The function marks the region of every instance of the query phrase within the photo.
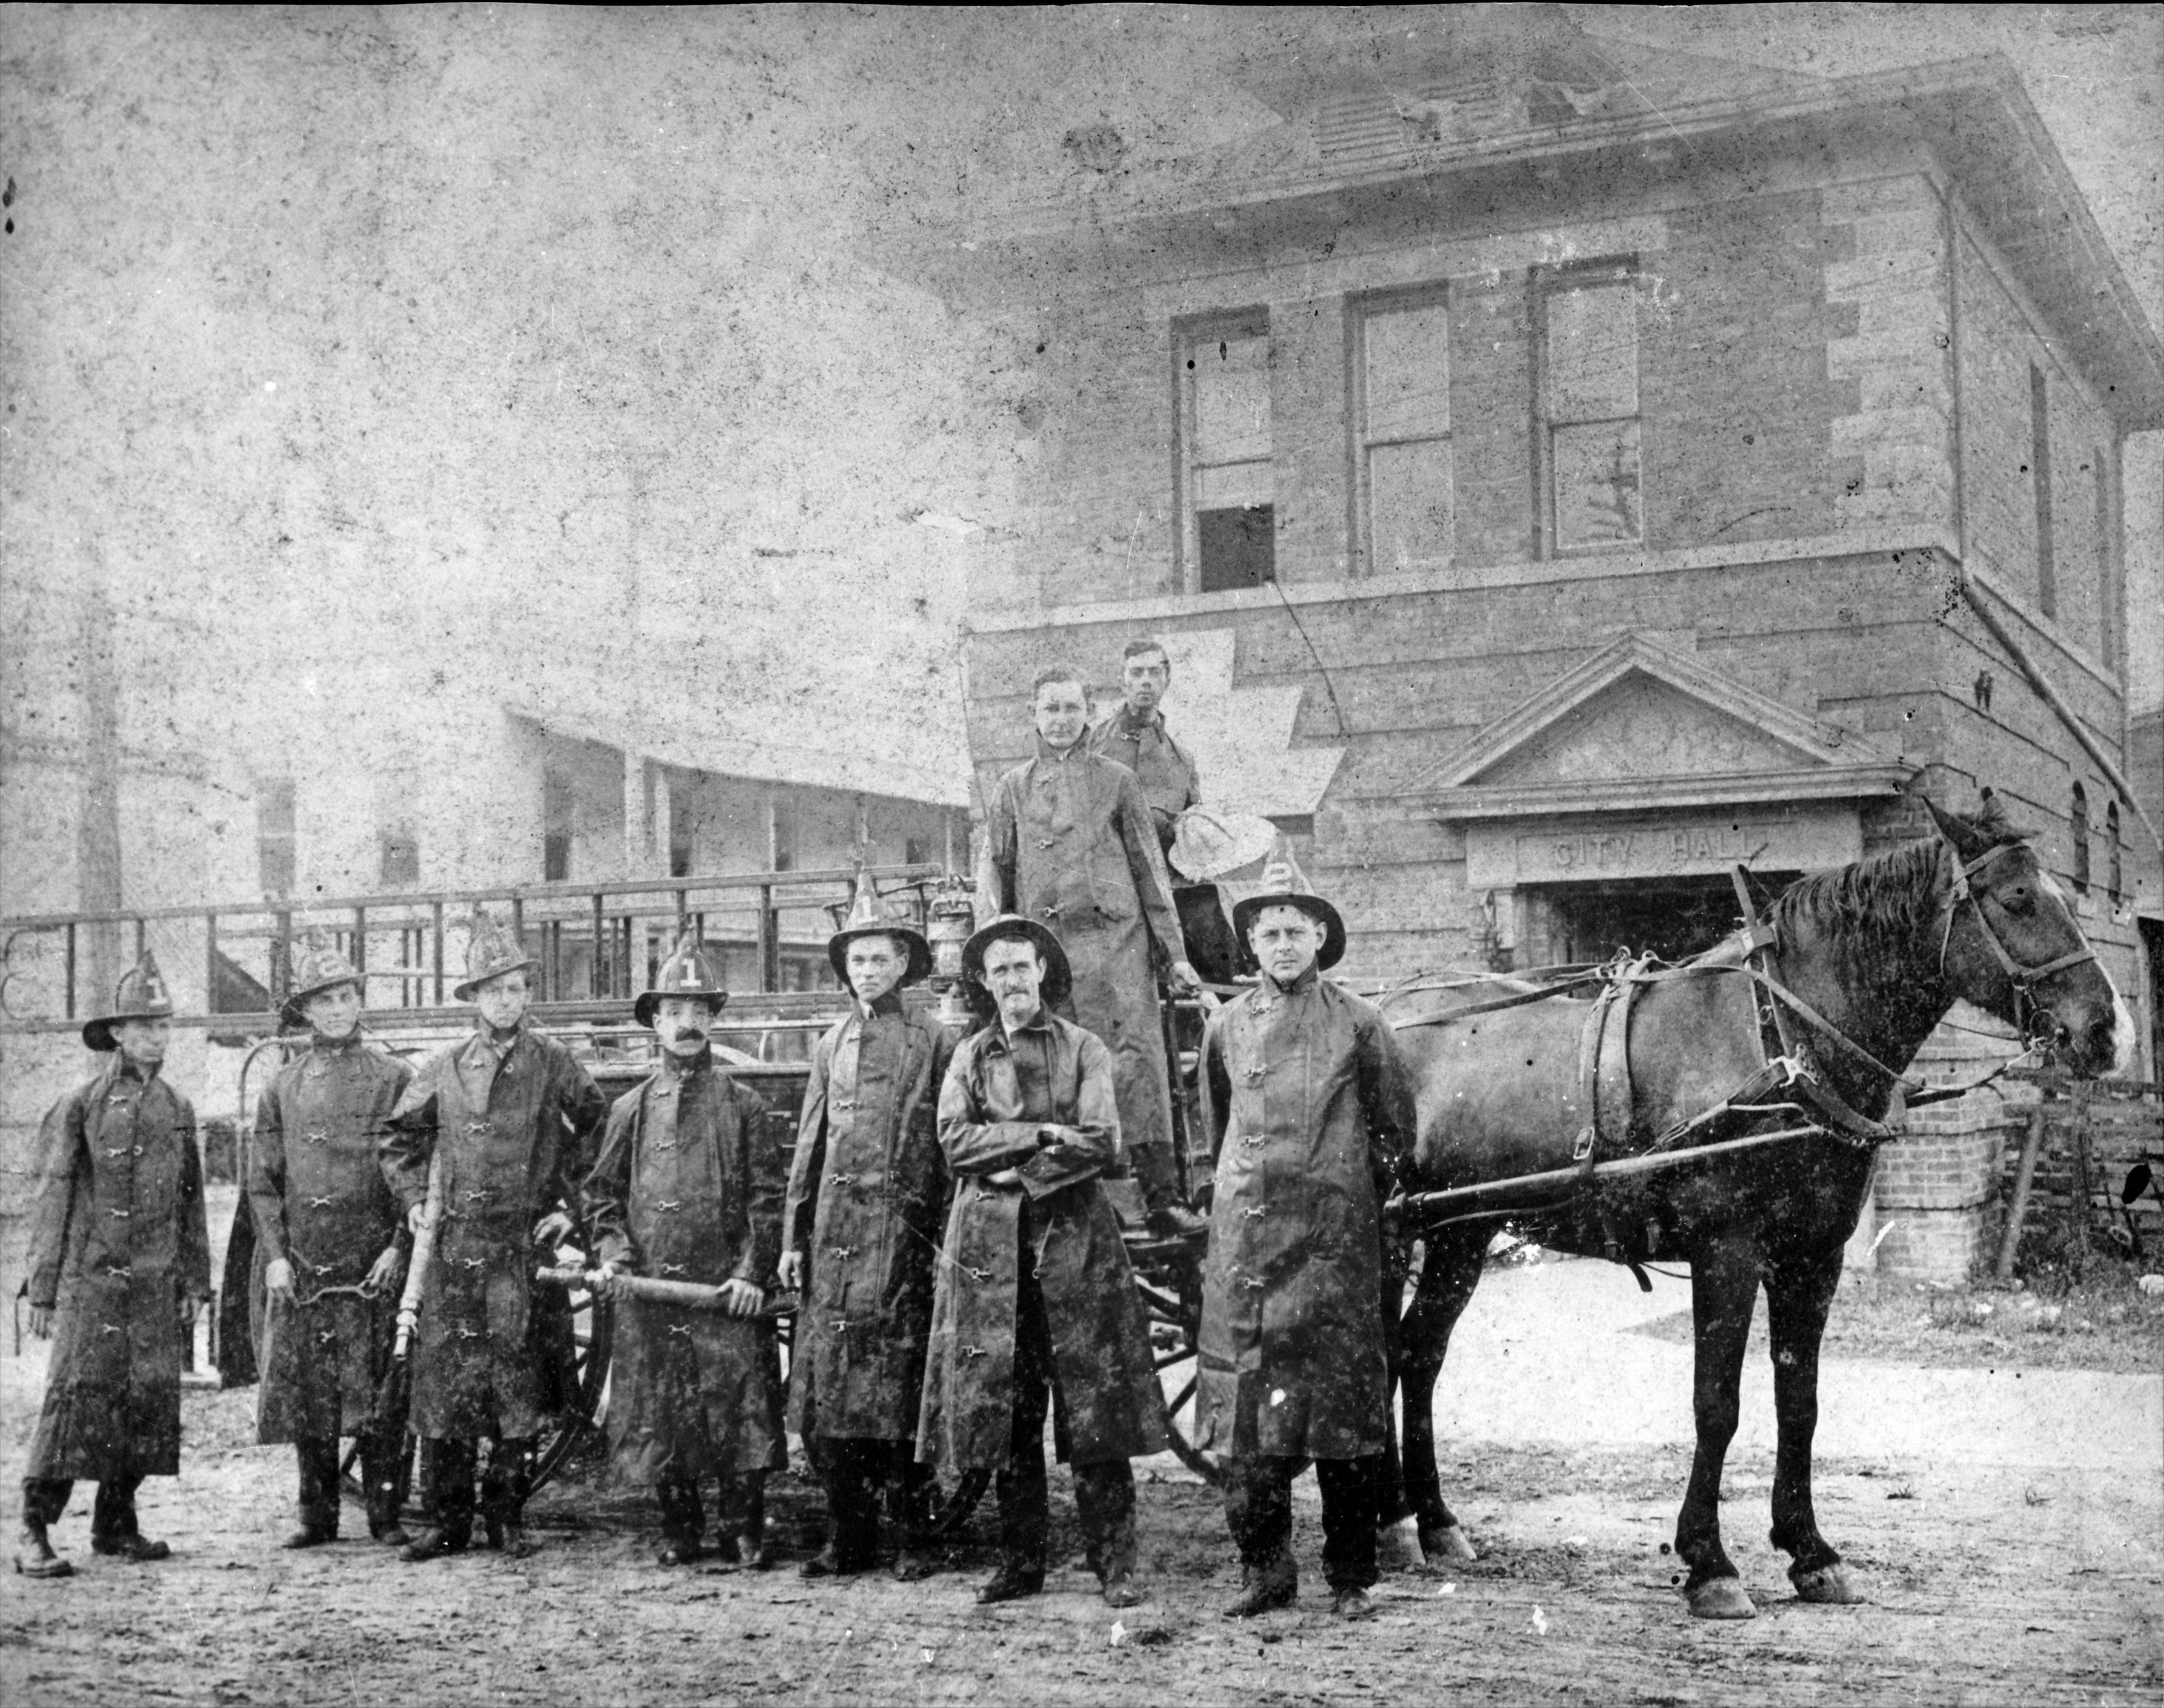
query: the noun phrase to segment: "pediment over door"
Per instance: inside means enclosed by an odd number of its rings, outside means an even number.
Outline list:
[[[1825,725],[1642,636],[1631,635],[1605,649],[1498,718],[1405,791],[1407,803],[1447,820],[1540,817],[1883,796],[1896,792],[1913,770],[1851,733]]]

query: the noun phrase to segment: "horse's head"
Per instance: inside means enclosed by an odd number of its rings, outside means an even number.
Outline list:
[[[2030,1043],[2047,1048],[2070,1072],[2088,1078],[2125,1069],[2135,1044],[2131,1017],[2078,925],[2070,897],[2039,864],[2027,835],[2007,822],[1997,798],[1987,793],[1982,812],[1965,818],[1925,801],[1947,845],[1951,875],[1938,929],[1940,970],[1953,993],[2014,1026]]]

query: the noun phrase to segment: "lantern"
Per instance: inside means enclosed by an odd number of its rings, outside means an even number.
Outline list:
[[[932,971],[927,982],[940,993],[937,1018],[951,1029],[964,1032],[974,1029],[975,1022],[964,991],[962,964],[964,949],[974,928],[974,888],[967,880],[955,875],[944,879],[929,905],[925,934],[932,953]]]

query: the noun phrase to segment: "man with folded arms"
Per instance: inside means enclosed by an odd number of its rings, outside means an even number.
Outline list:
[[[1134,1487],[1129,1459],[1165,1448],[1164,1411],[1143,1311],[1116,1217],[1097,1180],[1117,1151],[1117,1112],[1109,1051],[1097,1038],[1053,1012],[1069,976],[1059,940],[1034,920],[994,918],[964,946],[963,968],[992,995],[998,1017],[958,1047],[940,1095],[940,1138],[958,1185],[942,1255],[918,1440],[919,1458],[952,1470],[995,1469],[1001,1526],[1001,1565],[977,1595],[989,1604],[1037,1594],[1044,1584],[1048,1510],[1042,1438],[1048,1401],[1053,1402],[1058,1457],[1070,1463],[1090,1563],[1110,1605],[1126,1608],[1143,1599],[1135,1579]]]

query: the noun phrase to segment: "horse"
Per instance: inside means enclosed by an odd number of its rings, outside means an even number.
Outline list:
[[[1548,1171],[1563,1184],[1528,1211],[1483,1208],[1400,1232],[1426,1247],[1417,1285],[1397,1320],[1393,1374],[1403,1394],[1403,1455],[1382,1470],[1384,1532],[1411,1518],[1430,1555],[1474,1557],[1442,1495],[1436,1462],[1431,1400],[1454,1325],[1478,1285],[1491,1237],[1504,1219],[1559,1249],[1640,1264],[1651,1257],[1688,1261],[1693,1293],[1695,1454],[1674,1537],[1693,1616],[1741,1620],[1756,1613],[1721,1540],[1718,1503],[1724,1458],[1738,1423],[1740,1374],[1758,1290],[1767,1294],[1778,1432],[1771,1536],[1801,1601],[1845,1604],[1862,1600],[1813,1512],[1811,1469],[1821,1333],[1896,1098],[1916,1091],[1900,1075],[1958,997],[1995,1015],[2078,1077],[2123,1068],[2134,1038],[2130,1017],[2078,927],[2072,906],[1988,790],[1976,817],[1930,808],[1938,834],[1796,882],[1740,933],[1680,967],[1627,972],[1599,1000],[1525,1000],[1526,985],[1499,979],[1486,1001],[1416,985],[1380,997],[1416,1079],[1419,1133],[1403,1209],[1416,1218],[1421,1195]],[[1600,1162],[1712,1140],[1703,1158],[1593,1172]]]

